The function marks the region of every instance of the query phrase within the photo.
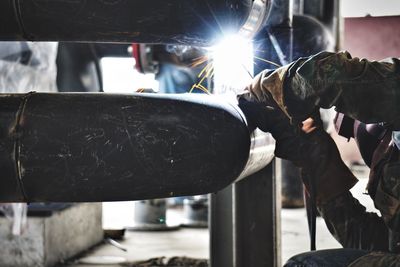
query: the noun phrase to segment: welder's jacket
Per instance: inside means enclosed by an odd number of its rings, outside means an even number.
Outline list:
[[[397,58],[382,62],[371,62],[364,59],[352,58],[348,52],[333,53],[323,52],[312,57],[300,59],[293,63],[263,77],[261,90],[253,92],[258,98],[272,96],[287,116],[295,122],[299,122],[307,118],[317,109],[335,106],[338,111],[365,123],[385,122],[392,126],[391,130],[400,130],[400,62]],[[373,188],[368,188],[375,205],[380,211],[382,216],[366,212],[365,208],[348,192],[338,196],[319,207],[329,229],[336,239],[346,248],[354,248],[375,251],[370,254],[359,259],[350,265],[351,267],[400,266],[400,153],[394,145],[390,144],[391,137],[390,132],[374,157],[370,180]]]
[[[400,130],[400,60],[392,59],[382,62],[371,62],[364,59],[352,58],[348,52],[333,53],[323,52],[313,56],[300,59],[273,72],[266,71],[258,76],[260,86],[256,84],[247,88],[258,102],[267,103],[273,99],[280,108],[291,120],[294,125],[309,117],[321,108],[328,108],[335,106],[336,110],[348,116],[366,123],[386,122],[391,127],[384,143],[380,145],[379,153],[375,154],[370,180],[369,192],[382,216],[366,212],[365,208],[348,191],[350,183],[326,190],[330,194],[334,197],[323,203],[319,203],[319,208],[331,233],[344,247],[369,250],[374,252],[361,258],[350,265],[351,267],[400,266],[400,154],[397,148],[390,144],[391,132]],[[337,172],[336,176],[342,176]]]
[[[384,122],[392,124],[394,130],[400,130],[400,60],[395,58],[379,62],[364,59],[352,58],[348,52],[333,53],[323,52],[311,57],[300,59],[286,67],[286,72],[284,76],[283,93],[282,98],[288,114],[295,120],[300,121],[305,120],[314,108],[328,108],[335,106],[337,111],[366,123]]]

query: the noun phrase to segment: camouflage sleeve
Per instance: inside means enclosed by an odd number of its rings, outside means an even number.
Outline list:
[[[395,254],[379,252],[373,252],[371,253],[366,255],[359,258],[348,266],[349,267],[384,267],[382,266],[389,267],[396,267],[400,266],[400,256],[399,254]]]
[[[332,200],[319,207],[321,214],[325,221],[328,228],[331,233],[338,241],[345,248],[363,249],[364,250],[388,251],[388,231],[382,218],[376,214],[367,212],[364,206],[363,206],[354,198],[350,192],[346,192]]]
[[[400,60],[394,58],[384,62],[369,61],[365,59],[352,58],[348,52],[333,53],[323,52],[308,58],[302,58],[290,65],[284,82],[284,101],[288,112],[291,116],[299,121],[304,120],[316,107],[328,108],[335,106],[338,111],[366,123],[385,122],[393,124],[398,131],[400,127],[400,78]]]

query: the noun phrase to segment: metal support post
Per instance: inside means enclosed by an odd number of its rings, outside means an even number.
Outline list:
[[[233,185],[232,185],[219,192],[210,195],[210,214],[209,218],[210,234],[210,267],[233,267],[233,204],[232,197]]]
[[[235,207],[234,212],[234,267],[244,267],[248,266],[267,267],[276,267],[281,266],[281,239],[280,216],[280,189],[279,180],[273,178],[274,174],[273,167],[274,163],[270,163],[267,167],[239,182],[234,185],[234,203]]]

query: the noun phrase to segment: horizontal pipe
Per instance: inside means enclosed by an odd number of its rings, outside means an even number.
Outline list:
[[[31,93],[27,94],[0,94],[0,190],[0,202],[81,202],[131,200],[203,194],[218,191],[235,181],[242,172],[249,158],[251,144],[250,136],[241,112],[237,107],[223,102],[212,96],[200,95],[161,95],[145,94],[125,95],[60,93],[56,94]]]
[[[245,167],[242,172],[239,176],[236,182],[245,178],[261,170],[265,167],[274,159],[275,141],[270,133],[265,133],[258,129],[251,134],[251,141],[249,157]]]
[[[229,31],[237,32],[245,22],[250,12],[253,0],[111,0],[104,1],[94,0],[89,1],[81,0],[72,1],[60,0],[1,0],[0,5],[0,40],[65,41],[110,42],[170,43],[196,45],[208,45],[212,43],[222,34]]]

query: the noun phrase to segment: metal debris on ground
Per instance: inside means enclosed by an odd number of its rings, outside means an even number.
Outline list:
[[[209,267],[208,260],[202,259],[196,259],[184,257],[175,257],[168,259],[164,257],[159,257],[161,258],[155,258],[144,261],[132,263],[123,264],[124,267],[160,267],[158,266],[167,267]]]

